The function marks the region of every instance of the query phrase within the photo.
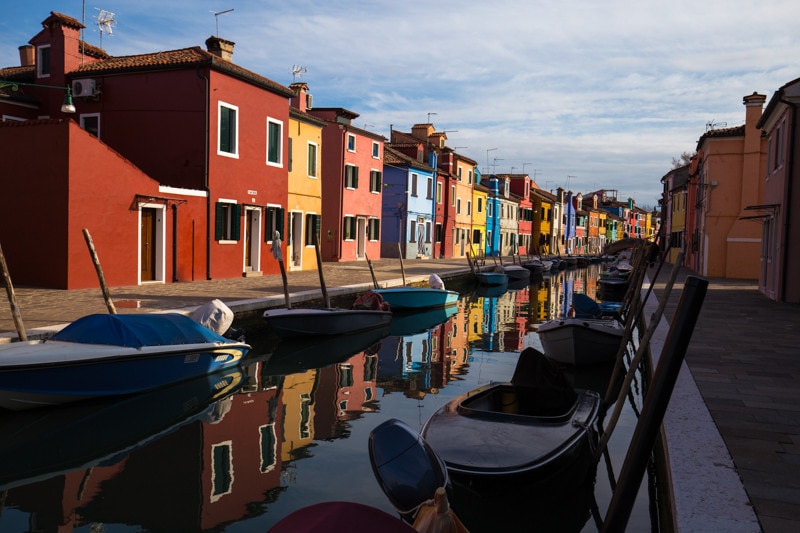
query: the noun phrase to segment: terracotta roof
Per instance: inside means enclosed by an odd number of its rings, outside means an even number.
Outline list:
[[[294,107],[290,107],[289,110],[290,117],[311,124],[319,126],[320,128],[324,128],[327,124],[327,122],[306,112],[301,111]]]
[[[84,29],[85,27],[81,22],[74,18],[64,14],[55,11],[51,11],[49,17],[42,22],[42,26],[46,28],[51,22],[56,21],[66,26],[78,29]]]
[[[69,74],[72,75],[113,74],[127,72],[137,72],[189,68],[200,66],[205,66],[226,73],[287,97],[294,96],[294,92],[287,87],[212,54],[198,46],[188,48],[128,56],[113,57],[100,61],[84,65]]]
[[[712,138],[718,138],[731,137],[744,136],[745,132],[745,125],[727,128],[715,129],[710,130],[703,134],[698,141],[697,146],[698,151],[705,140]]]
[[[10,81],[17,81],[21,82],[26,81],[31,81],[33,78],[35,68],[32,64],[31,66],[24,66],[0,68],[0,79]]]
[[[384,163],[406,166],[431,172],[436,170],[423,162],[421,162],[398,151],[387,145],[384,145]]]

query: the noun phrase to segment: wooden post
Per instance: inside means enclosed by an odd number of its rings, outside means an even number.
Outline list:
[[[281,244],[280,233],[276,230],[274,233],[271,248],[271,252],[274,258],[278,261],[283,285],[286,308],[291,309],[287,277],[283,260]]]
[[[109,290],[106,283],[100,262],[88,229],[84,228],[82,231],[91,255],[101,288],[104,299],[108,310],[110,314],[116,314],[116,310],[112,300],[111,299]]]
[[[400,243],[398,243],[399,256],[401,269],[401,273],[404,287],[406,284],[406,280],[404,271],[403,254],[402,249],[400,245]]]
[[[26,341],[27,337],[20,313],[16,303],[16,299],[10,275],[2,249],[0,245],[0,267],[5,285],[13,319],[18,335],[20,341]]]
[[[326,308],[331,308],[330,300],[328,295],[323,273],[319,244],[315,239],[315,248],[316,258],[321,289],[324,302]]]
[[[373,282],[374,288],[377,289],[379,288],[377,280],[374,272],[372,263],[367,254],[365,252],[365,257],[367,261]]]

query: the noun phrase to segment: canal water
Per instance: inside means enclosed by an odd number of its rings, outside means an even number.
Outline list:
[[[148,394],[107,402],[93,402],[24,413],[0,413],[0,530],[4,532],[238,532],[265,531],[291,512],[321,501],[354,501],[396,514],[372,473],[367,446],[371,429],[394,417],[418,430],[438,408],[459,395],[492,381],[509,381],[520,352],[529,346],[541,350],[536,324],[561,315],[575,292],[596,297],[600,264],[583,268],[565,270],[504,291],[481,290],[466,281],[447,284],[462,294],[457,307],[393,321],[391,330],[353,337],[309,339],[277,344],[260,323],[247,324],[247,339],[254,346],[243,371],[229,371]],[[486,507],[462,501],[463,519],[472,532],[495,530],[500,523],[521,531],[597,531],[609,505],[641,405],[642,379],[638,373],[604,457],[577,480],[568,471],[543,486],[509,488]],[[658,531],[653,474],[646,475],[629,519],[629,531]],[[565,375],[575,386],[605,393],[611,369],[599,368]]]

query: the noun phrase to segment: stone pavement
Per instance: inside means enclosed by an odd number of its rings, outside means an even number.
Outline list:
[[[760,294],[754,281],[712,279],[685,359],[689,370],[679,379],[665,422],[671,457],[677,531],[762,531],[772,533],[800,531],[800,337],[800,305],[775,303]],[[188,311],[217,297],[239,314],[285,303],[280,275],[257,277],[120,287],[109,290],[119,312]],[[68,291],[15,287],[17,303],[30,339],[43,335],[85,314],[107,311],[100,289]],[[372,277],[366,261],[337,264],[324,263],[323,272],[329,296],[352,295],[372,287]],[[426,282],[432,272],[446,280],[469,272],[465,260],[405,260],[406,283]],[[287,272],[293,304],[320,297],[320,280],[316,271]],[[372,261],[376,279],[384,286],[403,284],[398,259]],[[17,336],[3,289],[0,310],[0,344]],[[666,320],[672,317],[689,270],[681,269],[666,307]],[[658,274],[651,268],[655,295],[662,298],[671,266],[666,264]],[[659,339],[654,337],[652,353],[660,354]],[[727,487],[733,477],[736,487]]]
[[[700,512],[684,531],[760,531],[771,533],[800,531],[800,356],[800,305],[773,302],[759,292],[756,281],[712,278],[686,356],[688,368],[701,396],[694,406],[679,404],[687,386],[680,381],[673,396],[665,423],[670,440],[686,451],[686,463],[708,456],[709,466],[725,468],[725,447],[732,458],[735,469],[732,474],[738,475],[759,524],[748,523],[747,516],[720,529],[711,529],[707,510]],[[701,494],[694,494],[688,499],[680,494],[674,494],[679,514],[682,500],[686,506],[730,506],[731,514],[737,514],[734,490],[717,486]],[[703,431],[710,429],[693,427],[698,418],[696,407],[700,400],[704,403],[724,443],[722,450],[703,449]],[[664,315],[671,320],[687,275],[696,275],[687,269],[680,269]],[[696,465],[684,487],[686,492],[699,491],[704,482],[702,468]],[[653,292],[661,299],[672,267],[666,264],[657,277]]]

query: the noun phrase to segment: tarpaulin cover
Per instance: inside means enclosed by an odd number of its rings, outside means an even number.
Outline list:
[[[78,343],[110,345],[137,348],[145,346],[159,346],[183,344],[227,342],[231,341],[204,327],[187,316],[175,313],[165,314],[98,314],[88,315],[73,322],[51,337],[54,340]]]

